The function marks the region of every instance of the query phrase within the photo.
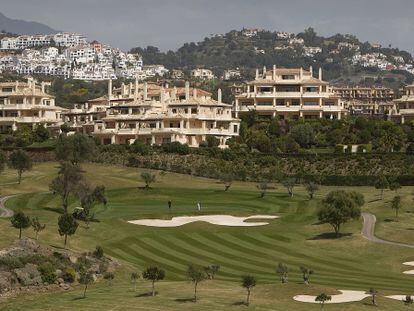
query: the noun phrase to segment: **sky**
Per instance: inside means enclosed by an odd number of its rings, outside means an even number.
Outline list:
[[[299,32],[308,27],[312,27],[321,35],[331,35],[338,33],[355,34],[361,40],[390,45],[414,53],[414,0],[30,0],[0,0],[0,11],[10,18],[41,22],[55,29],[83,33],[91,40],[97,40],[128,51],[131,47],[153,45],[163,50],[176,49],[186,42],[198,42],[210,34],[225,33],[233,29],[252,28],[260,28],[277,31]]]

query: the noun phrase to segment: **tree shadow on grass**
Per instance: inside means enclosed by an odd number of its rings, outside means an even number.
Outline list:
[[[352,236],[352,233],[343,233],[337,234],[333,232],[330,232],[326,233],[322,233],[315,236],[307,239],[308,240],[328,240],[339,239],[343,237],[347,237]]]
[[[396,220],[388,218],[383,220],[385,221],[383,222],[393,222]]]
[[[139,294],[138,294],[134,297],[139,297],[137,298],[144,297],[152,297],[152,292],[147,292]],[[155,294],[155,296],[159,293],[156,291]]]
[[[232,306],[246,306],[246,305],[245,301],[239,301],[232,303]]]
[[[63,214],[63,210],[62,208],[46,207],[45,206],[44,210],[54,212],[59,214]]]
[[[175,299],[176,302],[185,303],[191,302],[195,302],[193,297],[191,298],[179,298]]]
[[[75,297],[71,300],[73,301],[82,300],[87,298],[88,297],[79,296],[77,297]]]

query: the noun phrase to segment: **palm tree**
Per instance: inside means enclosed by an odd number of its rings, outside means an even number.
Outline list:
[[[288,266],[282,263],[279,263],[276,269],[277,274],[279,275],[282,283],[288,283],[288,274],[289,270]]]
[[[314,272],[312,269],[302,266],[301,265],[300,270],[301,271],[303,278],[304,282],[307,286],[309,284],[310,278],[311,275],[315,273]]]
[[[376,300],[376,296],[378,293],[378,292],[375,288],[371,288],[369,289],[369,293],[371,296],[371,300],[373,305],[376,306],[377,304]]]
[[[406,299],[401,300],[403,301],[405,305],[409,306],[413,304],[414,300],[413,299],[410,295],[408,295],[404,298]]]
[[[255,277],[247,275],[246,276],[242,276],[242,287],[246,288],[247,292],[246,304],[247,306],[251,303],[250,302],[251,289],[256,286],[256,281]]]
[[[139,278],[139,274],[135,272],[134,272],[132,273],[131,274],[131,280],[134,284],[134,290],[136,293],[137,281]]]

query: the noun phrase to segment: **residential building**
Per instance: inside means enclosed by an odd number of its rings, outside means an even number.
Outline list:
[[[381,87],[362,87],[358,86],[354,87],[346,86],[341,87],[333,87],[333,92],[338,96],[339,96],[344,103],[344,107],[352,114],[373,115],[382,115],[387,114],[389,110],[393,108],[394,93],[393,89]]]
[[[314,78],[312,66],[309,71],[300,68],[290,69],[273,67],[272,71],[265,68],[261,74],[256,69],[256,79],[247,83],[244,92],[235,96],[234,113],[236,118],[251,111],[256,111],[261,117],[277,117],[281,119],[297,119],[302,118],[309,119],[316,118],[339,119],[348,113],[339,98],[332,90],[328,83],[322,80],[322,71],[320,68],[318,78]]]
[[[222,79],[226,81],[233,80],[239,80],[241,77],[241,73],[239,69],[237,68],[238,69],[233,69],[225,70],[223,74]]]
[[[401,98],[393,100],[395,104],[393,108],[390,112],[390,119],[394,120],[403,124],[410,121],[414,121],[414,85],[409,85],[404,88],[404,94]]]
[[[191,70],[191,76],[194,78],[202,80],[211,80],[215,78],[215,77],[212,71],[208,69],[207,69],[197,68],[199,69],[195,69]]]
[[[111,79],[108,84],[108,95],[88,102],[69,111],[64,114],[64,119],[73,131],[89,133],[97,137],[104,144],[131,144],[137,139],[149,144],[160,144],[176,141],[187,144],[191,147],[197,147],[210,136],[216,137],[220,148],[227,148],[226,141],[232,137],[238,136],[240,120],[232,117],[232,106],[221,101],[221,89],[218,94],[218,100],[213,100],[208,92],[190,87],[188,81],[184,88],[170,88],[148,83],[138,84],[138,80],[130,84],[122,84],[120,88],[113,88]]]
[[[0,131],[5,132],[11,130],[16,130],[22,126],[26,126],[30,128],[34,128],[39,125],[41,125],[58,130],[60,125],[63,124],[61,114],[65,109],[54,105],[56,104],[53,96],[47,93],[45,87],[51,84],[42,82],[39,86],[32,78],[29,78],[26,83],[17,81],[13,82],[6,82],[0,83]]]

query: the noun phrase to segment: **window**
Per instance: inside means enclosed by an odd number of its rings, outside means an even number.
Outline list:
[[[304,106],[315,106],[319,104],[317,102],[309,101],[305,101],[304,104]]]
[[[318,88],[316,87],[306,87],[305,90],[305,92],[317,92],[318,90]]]
[[[295,78],[295,76],[293,75],[282,75],[282,79],[285,80],[294,80]]]
[[[177,109],[172,109],[172,113],[175,113],[173,114],[177,113]]]
[[[4,87],[3,89],[2,87],[2,92],[6,93],[10,93],[13,92],[13,88],[11,87]]]
[[[264,102],[257,102],[257,105],[260,106],[272,106],[273,104],[273,102],[271,101],[268,101]]]
[[[197,108],[191,108],[191,114],[197,114]]]
[[[23,99],[17,99],[16,102],[16,104],[23,104]]]
[[[233,132],[236,133],[238,132],[238,126],[237,125],[233,125]]]

